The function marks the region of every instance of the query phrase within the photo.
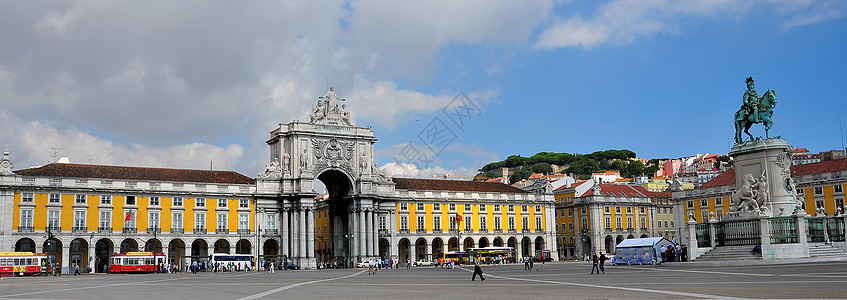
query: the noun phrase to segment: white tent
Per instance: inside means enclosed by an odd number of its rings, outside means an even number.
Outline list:
[[[650,238],[645,238],[627,239],[618,244],[615,249],[615,264],[652,264],[661,261],[661,247],[673,247],[675,244],[663,237],[654,237]]]

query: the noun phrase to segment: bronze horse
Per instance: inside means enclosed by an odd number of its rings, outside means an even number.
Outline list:
[[[772,117],[773,113],[773,109],[777,103],[775,93],[773,90],[768,90],[761,98],[756,106],[758,113],[759,120],[754,120],[752,115],[746,109],[742,108],[737,111],[734,119],[736,132],[735,139],[736,143],[743,143],[742,130],[753,140],[754,138],[749,132],[749,130],[753,124],[762,123],[765,127],[766,138],[769,138],[768,131],[772,127],[773,123]]]

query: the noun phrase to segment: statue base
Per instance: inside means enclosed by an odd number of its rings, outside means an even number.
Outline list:
[[[790,183],[790,168],[791,162],[790,157],[793,147],[789,145],[787,141],[780,139],[766,139],[762,140],[754,140],[734,145],[729,155],[735,159],[736,192],[740,194],[746,175],[750,175],[758,182],[766,179],[768,200],[760,204],[760,209],[752,210],[757,216],[789,216],[795,211],[796,205],[793,188]]]

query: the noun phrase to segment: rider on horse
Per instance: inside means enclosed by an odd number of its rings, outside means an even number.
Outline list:
[[[748,77],[746,80],[748,90],[744,92],[743,99],[743,104],[740,109],[746,110],[748,114],[753,117],[753,122],[756,123],[760,122],[758,114],[760,99],[757,93],[754,89],[754,81],[752,77]]]

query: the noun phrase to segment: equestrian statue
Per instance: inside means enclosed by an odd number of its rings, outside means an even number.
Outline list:
[[[752,77],[746,78],[747,89],[743,96],[743,104],[739,110],[735,114],[734,120],[736,132],[735,139],[736,144],[743,143],[742,131],[748,135],[752,141],[755,139],[749,131],[753,124],[762,123],[765,127],[766,138],[770,138],[768,134],[769,129],[772,127],[773,123],[772,117],[774,108],[777,102],[774,90],[769,90],[760,98],[754,88],[754,81]]]

